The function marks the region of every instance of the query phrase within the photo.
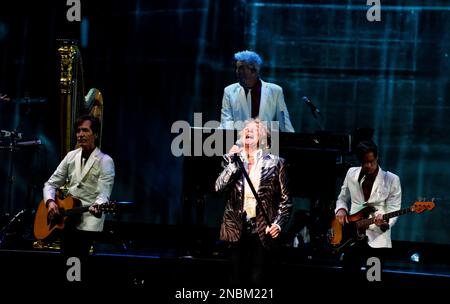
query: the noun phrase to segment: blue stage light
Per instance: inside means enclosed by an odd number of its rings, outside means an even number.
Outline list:
[[[420,254],[417,252],[416,252],[412,254],[410,258],[412,262],[414,262],[418,263],[420,260]]]

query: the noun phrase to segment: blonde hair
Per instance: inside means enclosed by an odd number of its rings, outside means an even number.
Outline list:
[[[243,129],[239,131],[239,137],[243,144],[244,140],[242,137],[244,136],[244,131],[247,126],[252,123],[256,124],[258,128],[258,132],[259,137],[258,142],[258,147],[264,150],[269,149],[270,147],[270,134],[269,130],[267,126],[267,122],[263,121],[262,121],[258,118],[252,118],[245,121]]]

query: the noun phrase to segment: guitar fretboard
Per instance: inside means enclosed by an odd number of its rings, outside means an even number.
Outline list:
[[[383,215],[383,219],[386,221],[390,219],[391,218],[406,214],[412,211],[410,206],[407,208],[401,209],[397,211],[390,212]],[[375,217],[371,218],[365,219],[359,221],[356,223],[358,228],[365,227],[367,227],[375,222]]]
[[[80,214],[88,211],[89,210],[89,206],[85,206],[83,207],[77,207],[70,209],[64,211],[64,215],[67,216],[71,216]]]

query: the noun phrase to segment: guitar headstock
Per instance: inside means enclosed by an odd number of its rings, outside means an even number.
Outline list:
[[[107,214],[113,214],[117,211],[117,207],[116,202],[107,202],[102,204],[101,204],[98,206],[99,210]]]
[[[424,211],[428,210],[432,210],[435,206],[434,200],[430,201],[418,201],[414,203],[411,207],[411,211],[412,211],[416,213],[421,213]]]

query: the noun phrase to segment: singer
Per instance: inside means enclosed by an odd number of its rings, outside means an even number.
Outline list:
[[[256,53],[252,51],[242,51],[235,54],[234,57],[236,64],[236,75],[238,82],[225,87],[222,101],[221,118],[221,127],[227,129],[242,129],[243,122],[248,119],[257,117],[269,124],[272,121],[279,121],[279,127],[281,132],[295,132],[290,120],[289,113],[285,102],[282,88],[275,84],[262,81],[260,77],[260,70],[262,63],[261,57]]]
[[[226,205],[220,232],[220,239],[229,243],[232,263],[232,272],[231,281],[233,285],[247,284],[260,285],[270,280],[272,250],[281,231],[287,224],[293,207],[288,188],[288,183],[285,160],[279,157],[268,153],[268,138],[269,134],[265,125],[258,119],[251,119],[245,122],[244,129],[239,133],[243,147],[233,146],[225,157],[225,166],[215,183],[216,192],[223,192],[226,196]],[[235,157],[239,157],[242,161],[259,198],[263,206],[259,205],[242,173],[240,168],[236,163]]]

